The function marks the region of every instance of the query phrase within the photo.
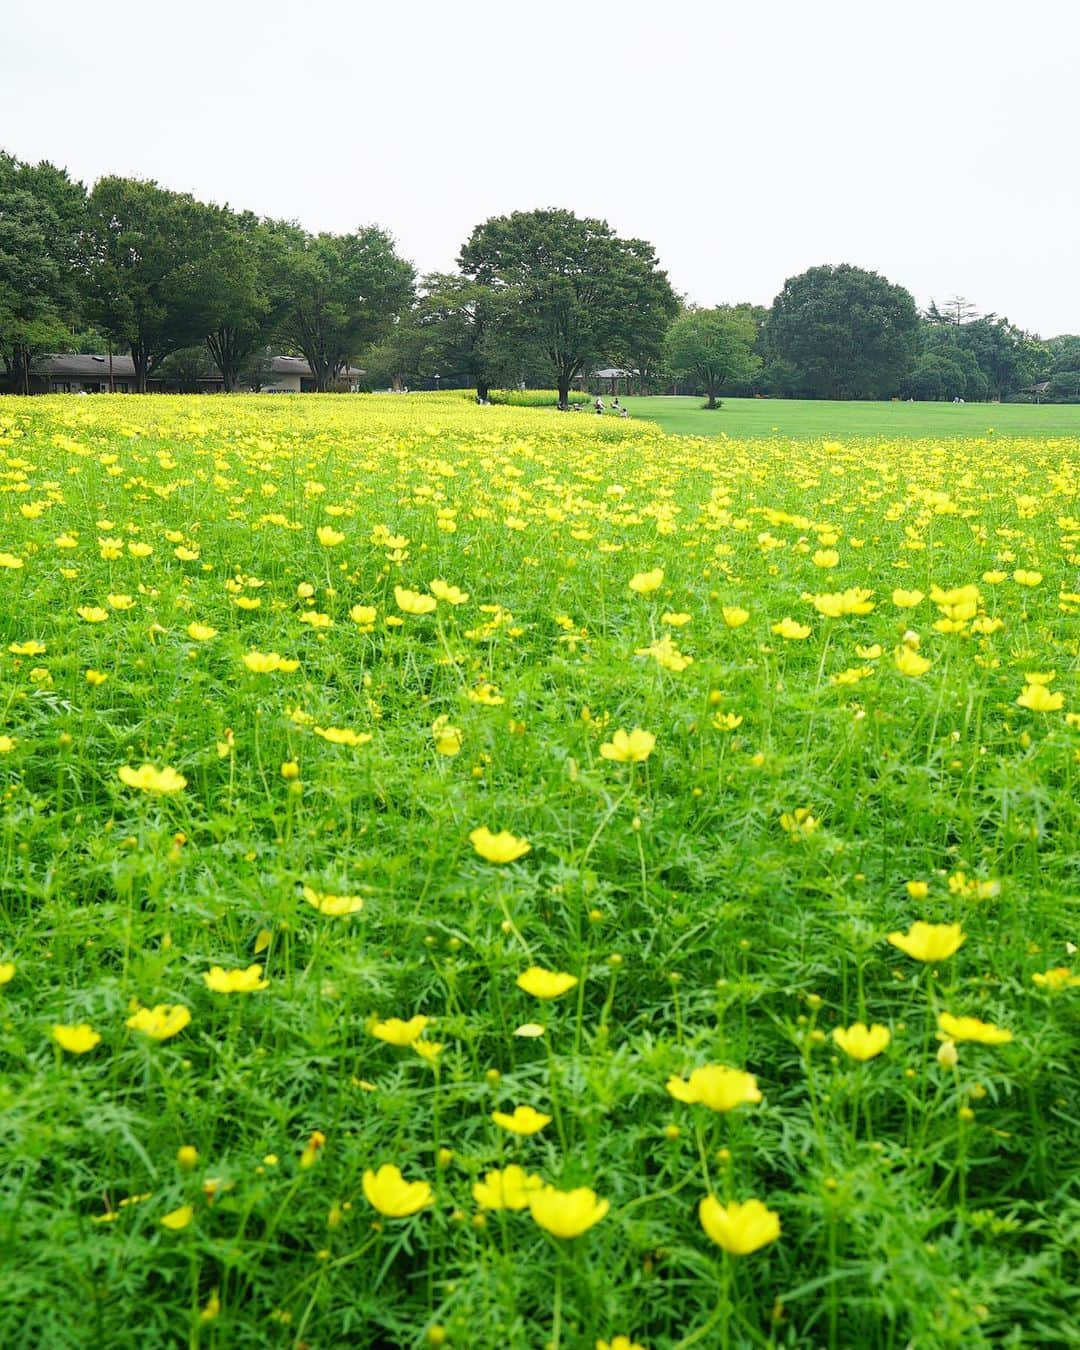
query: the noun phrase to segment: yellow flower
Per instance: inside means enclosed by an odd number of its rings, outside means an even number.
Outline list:
[[[441,579],[435,579],[429,583],[429,590],[435,598],[455,606],[467,603],[470,594],[461,590],[455,585],[450,585]]]
[[[875,1057],[886,1049],[891,1039],[891,1032],[886,1026],[875,1024],[868,1028],[863,1022],[857,1022],[846,1028],[836,1027],[833,1031],[833,1040],[848,1056],[858,1061],[865,1061]]]
[[[186,632],[192,640],[201,642],[210,640],[218,635],[218,630],[211,626],[196,622],[192,622],[187,627]]]
[[[610,1342],[599,1338],[595,1344],[595,1350],[645,1350],[644,1346],[624,1334],[616,1334]]]
[[[629,581],[629,588],[634,592],[641,595],[647,595],[659,589],[663,582],[665,574],[663,568],[657,568],[650,571],[635,574]]]
[[[91,623],[99,623],[104,622],[109,618],[108,611],[100,607],[92,606],[79,606],[76,612],[84,621]]]
[[[744,719],[741,715],[729,712],[730,713],[716,713],[711,720],[711,724],[714,729],[722,731],[734,731],[741,725]]]
[[[724,622],[728,628],[733,629],[740,627],[747,622],[750,616],[748,611],[738,606],[723,606],[721,611]]]
[[[1013,579],[1020,585],[1028,587],[1034,587],[1040,584],[1043,579],[1042,573],[1033,570],[1017,569],[1013,573]]]
[[[129,555],[138,559],[142,559],[152,555],[153,551],[152,546],[140,541],[128,541],[127,548]]]
[[[10,644],[8,650],[15,655],[28,656],[37,656],[45,653],[47,649],[46,644],[36,640],[29,640],[25,642],[14,642]]]
[[[611,1203],[606,1199],[600,1199],[591,1188],[579,1188],[566,1192],[548,1185],[529,1193],[528,1202],[531,1215],[536,1223],[554,1236],[566,1239],[578,1236],[600,1221],[608,1212]]]
[[[559,997],[576,986],[579,982],[576,976],[563,972],[553,972],[537,966],[532,966],[517,977],[516,984],[523,991],[537,998],[547,1000]]]
[[[328,548],[333,547],[343,542],[345,538],[344,534],[327,525],[317,527],[316,534],[319,543],[323,546]]]
[[[839,562],[839,553],[834,549],[822,549],[815,552],[812,559],[814,565],[820,568],[827,569],[835,568]]]
[[[200,551],[183,545],[179,545],[173,551],[175,557],[182,562],[190,562],[197,561],[200,556]]]
[[[501,1170],[488,1171],[483,1181],[473,1183],[472,1194],[477,1204],[483,1209],[520,1211],[527,1208],[529,1193],[539,1189],[543,1183],[539,1176],[526,1174],[523,1168],[514,1163]]]
[[[212,966],[209,972],[204,972],[203,977],[206,987],[212,991],[226,994],[238,992],[251,992],[267,988],[270,981],[261,979],[263,967],[257,963],[246,968],[227,971],[220,966]]]
[[[522,1136],[530,1136],[540,1131],[552,1120],[552,1116],[542,1113],[527,1105],[518,1105],[511,1114],[498,1111],[492,1113],[491,1117],[492,1121],[507,1131]]]
[[[162,1004],[149,1008],[140,1008],[126,1019],[126,1026],[158,1041],[168,1039],[178,1034],[191,1022],[190,1010],[182,1005],[172,1005]]]
[[[1065,988],[1080,987],[1080,974],[1074,974],[1069,967],[1057,967],[1044,972],[1033,973],[1031,978],[1036,985],[1055,993]]]
[[[939,962],[953,955],[967,939],[959,923],[947,924],[932,924],[916,920],[905,934],[896,930],[888,935],[888,942],[914,959],[924,962]]]
[[[16,966],[14,962],[0,962],[0,986],[10,983],[16,972]]]
[[[334,917],[348,916],[363,909],[364,901],[362,897],[318,892],[306,884],[302,890],[303,898],[321,914]]]
[[[137,771],[128,766],[122,766],[117,773],[121,781],[130,787],[137,788],[155,795],[171,794],[182,790],[187,784],[186,778],[168,765],[158,771],[152,764],[144,763]]]
[[[431,1019],[423,1015],[416,1015],[407,1021],[397,1018],[370,1022],[368,1029],[370,1034],[383,1041],[399,1047],[406,1047],[414,1044],[422,1034]]]
[[[299,764],[293,760],[282,762],[280,768],[281,777],[287,781],[294,781],[299,777],[300,771]]]
[[[755,1251],[777,1239],[781,1231],[778,1213],[770,1210],[760,1201],[752,1199],[743,1203],[733,1202],[724,1206],[711,1194],[702,1199],[699,1206],[699,1217],[702,1227],[711,1240],[731,1255],[745,1255]]]
[[[918,590],[907,590],[896,588],[892,593],[893,604],[900,608],[913,608],[919,605],[925,597],[924,593]]]
[[[86,683],[92,687],[97,687],[103,684],[108,679],[107,675],[94,669],[86,669],[85,676]]]
[[[954,1041],[970,1041],[990,1045],[1004,1044],[1013,1041],[1013,1032],[1005,1028],[1001,1028],[972,1017],[957,1017],[947,1012],[941,1012],[937,1018],[939,1030],[948,1038]]]
[[[250,649],[243,657],[244,664],[248,670],[254,673],[294,673],[299,667],[299,660],[284,658],[275,652],[265,653]]]
[[[374,625],[377,615],[377,607],[359,604],[355,604],[350,608],[349,615],[353,622],[362,628],[367,628]]]
[[[431,730],[434,741],[434,746],[437,753],[449,757],[456,756],[462,748],[463,738],[461,730],[449,724],[449,718],[445,715],[440,715],[433,724]]]
[[[161,1225],[173,1231],[180,1231],[190,1225],[194,1217],[193,1205],[185,1204],[166,1215],[160,1221]]]
[[[422,1040],[413,1041],[411,1048],[430,1065],[434,1065],[445,1047],[444,1043]]]
[[[393,1218],[408,1217],[434,1202],[434,1195],[430,1184],[424,1181],[406,1182],[398,1166],[384,1163],[376,1172],[367,1169],[363,1174],[362,1185],[365,1196],[370,1204],[382,1215]]]
[[[906,644],[897,647],[894,654],[896,667],[902,675],[917,679],[930,669],[931,663],[928,659],[923,657]]]
[[[905,888],[910,898],[918,900],[925,899],[929,892],[929,886],[925,881],[917,880],[912,880],[905,883]]]
[[[425,615],[434,611],[437,606],[437,601],[433,596],[424,594],[399,586],[394,586],[394,592],[395,600],[398,606],[404,613],[415,616]]]
[[[107,602],[110,607],[115,610],[124,610],[132,608],[136,603],[133,597],[127,594],[113,593],[106,596]]]
[[[656,738],[653,733],[637,728],[628,733],[621,728],[614,733],[612,741],[603,743],[600,747],[600,754],[603,758],[622,763],[632,763],[643,762],[649,758],[655,746]]]
[[[0,552],[0,568],[14,570],[21,569],[24,565],[24,560],[14,555],[4,552]]]
[[[755,1076],[746,1072],[723,1065],[708,1065],[692,1070],[688,1080],[673,1076],[667,1081],[666,1089],[675,1099],[688,1104],[701,1104],[716,1112],[727,1112],[741,1105],[759,1103],[762,1098]]]
[[[8,735],[4,734],[0,736],[0,754],[7,754],[14,750],[18,740]]]
[[[826,617],[836,618],[853,614],[864,615],[872,612],[876,605],[869,599],[873,591],[863,588],[850,588],[842,592],[810,595],[802,598],[810,600],[818,611]]]
[[[348,728],[326,728],[314,726],[314,733],[332,744],[358,747],[369,743],[372,739],[371,733],[358,733]]]
[[[1042,684],[1028,683],[1015,701],[1020,706],[1036,712],[1047,712],[1059,710],[1064,706],[1064,694],[1059,691],[1051,691]]]
[[[808,807],[795,808],[793,813],[783,813],[780,818],[780,824],[793,840],[803,840],[810,837],[820,826],[820,822],[813,816]]]
[[[676,627],[680,627],[684,626],[692,621],[692,614],[684,612],[672,612],[668,611],[661,615],[660,622],[668,626]]]
[[[470,831],[469,838],[475,850],[482,858],[491,863],[504,864],[517,860],[531,851],[531,845],[523,838],[516,837],[505,829],[494,835],[485,825]]]
[[[812,629],[809,625],[800,624],[791,618],[786,616],[783,620],[771,626],[771,632],[775,635],[780,636],[787,640],[802,640],[810,636]]]
[[[73,1054],[84,1054],[93,1050],[100,1042],[102,1038],[87,1022],[75,1025],[56,1024],[51,1028],[51,1036],[61,1048]]]
[[[869,645],[857,645],[855,649],[857,656],[862,660],[869,661],[878,660],[882,655],[882,648],[880,644],[873,644]]]

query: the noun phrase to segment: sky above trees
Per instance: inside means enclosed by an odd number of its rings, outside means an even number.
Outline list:
[[[1079,188],[1073,170],[1073,59],[1080,20],[1069,0],[1034,0],[1021,12],[1003,0],[868,5],[841,0],[765,0],[753,6],[649,5],[632,0],[616,6],[554,0],[539,8],[486,1],[308,10],[277,0],[188,0],[182,11],[118,0],[96,16],[71,0],[46,5],[17,4],[6,18],[0,52],[0,146],[23,160],[49,159],[88,184],[106,174],[145,176],[198,197],[336,233],[378,222],[421,272],[447,269],[478,220],[551,205],[608,220],[618,235],[650,240],[676,288],[700,305],[746,300],[768,304],[787,278],[817,264],[846,262],[878,271],[910,289],[921,307],[959,293],[1043,336],[1080,331],[1080,273],[1073,263]]]

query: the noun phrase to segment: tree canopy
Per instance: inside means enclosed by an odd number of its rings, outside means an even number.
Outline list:
[[[571,382],[593,362],[624,359],[659,350],[667,323],[677,311],[677,300],[651,246],[642,240],[617,238],[605,221],[580,218],[566,210],[548,209],[491,218],[476,228],[460,252],[459,267],[473,281],[511,298],[502,329],[507,341],[534,345],[544,353],[553,370],[561,405],[567,402]]]
[[[757,328],[752,314],[732,307],[717,307],[688,312],[676,319],[668,329],[664,352],[667,367],[677,377],[697,380],[704,386],[710,410],[716,408],[716,392],[726,384],[748,380],[761,361],[751,350],[757,338]]]

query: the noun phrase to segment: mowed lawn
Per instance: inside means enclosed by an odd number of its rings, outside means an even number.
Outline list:
[[[1080,435],[1080,405],[970,403],[966,404],[724,398],[721,409],[706,411],[703,397],[655,396],[621,398],[633,417],[652,419],[670,434],[699,436],[829,438],[880,436],[892,438],[1009,436],[1026,438]]]

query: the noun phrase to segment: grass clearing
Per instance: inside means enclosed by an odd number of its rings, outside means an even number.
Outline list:
[[[649,423],[472,405],[449,393],[405,398],[40,399],[0,401],[0,696],[0,955],[2,1343],[9,1345],[659,1347],[1070,1344],[1075,1339],[1080,968],[1076,959],[1080,441],[841,439],[805,444],[671,438]]]
[[[841,439],[866,437],[931,439],[1054,438],[1080,436],[1080,405],[968,404],[724,398],[722,408],[706,412],[701,397],[621,397],[633,417],[650,419],[670,434],[728,438]]]

